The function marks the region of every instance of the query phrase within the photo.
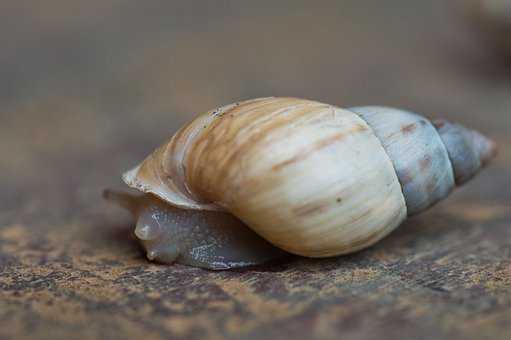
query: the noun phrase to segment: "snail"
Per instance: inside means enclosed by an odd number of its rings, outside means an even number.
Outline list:
[[[176,262],[212,269],[226,269],[258,264],[290,253],[307,257],[328,257],[351,253],[371,246],[400,225],[406,217],[423,211],[447,196],[453,188],[466,182],[496,155],[496,143],[477,132],[444,120],[432,121],[414,113],[389,107],[368,106],[345,109],[306,99],[269,97],[250,100],[224,106],[200,115],[181,129],[137,166],[122,175],[126,184],[145,194],[139,196],[109,191],[104,195],[132,211],[137,220],[135,233],[145,247],[148,259],[166,263]]]

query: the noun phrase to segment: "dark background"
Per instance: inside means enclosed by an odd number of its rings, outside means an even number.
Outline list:
[[[78,339],[109,338],[221,338],[277,338],[281,336],[368,339],[403,337],[452,339],[511,338],[511,192],[508,176],[511,170],[511,59],[500,55],[466,13],[462,2],[393,0],[389,1],[130,1],[111,0],[71,1],[0,1],[0,338]],[[435,118],[447,118],[476,128],[497,140],[501,151],[493,166],[433,210],[412,219],[376,247],[351,256],[322,260],[294,259],[284,263],[240,271],[216,273],[182,266],[160,266],[147,262],[131,235],[129,215],[103,202],[100,196],[105,187],[121,187],[120,172],[134,165],[194,115],[227,103],[263,96],[293,96],[309,98],[344,107],[375,104],[402,107]]]

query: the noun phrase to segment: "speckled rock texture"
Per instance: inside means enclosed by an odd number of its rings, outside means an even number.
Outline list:
[[[127,1],[47,2],[3,0],[0,12],[0,238],[0,339],[224,339],[511,339],[511,61],[492,52],[452,6],[443,1],[316,1],[288,1],[150,2]],[[101,192],[106,187],[123,188],[119,176],[197,113],[233,101],[271,95],[305,97],[341,106],[380,105],[403,107],[433,118],[445,118],[477,129],[497,140],[501,152],[491,167],[430,211],[412,218],[378,245],[354,255],[320,260],[291,257],[280,262],[244,270],[213,272],[179,265],[167,266],[149,263],[132,235],[132,221],[126,212],[101,200]]]

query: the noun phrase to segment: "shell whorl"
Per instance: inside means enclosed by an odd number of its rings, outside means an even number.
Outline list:
[[[420,212],[446,197],[456,185],[461,185],[476,174],[495,154],[495,144],[490,140],[477,132],[443,120],[436,121],[432,123],[427,119],[411,112],[394,108],[375,106],[349,108],[350,110],[360,115],[374,131],[392,161],[402,187],[407,206],[408,215],[412,215]]]

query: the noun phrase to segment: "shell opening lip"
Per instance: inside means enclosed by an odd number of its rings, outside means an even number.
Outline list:
[[[139,171],[142,165],[139,165],[134,168],[123,173],[122,180],[130,187],[145,193],[152,194],[164,202],[177,208],[188,210],[197,210],[220,211],[224,211],[226,210],[219,205],[214,203],[202,203],[194,201],[181,195],[178,197],[174,191],[171,195],[163,190],[161,185],[149,185],[142,183],[139,178]]]

